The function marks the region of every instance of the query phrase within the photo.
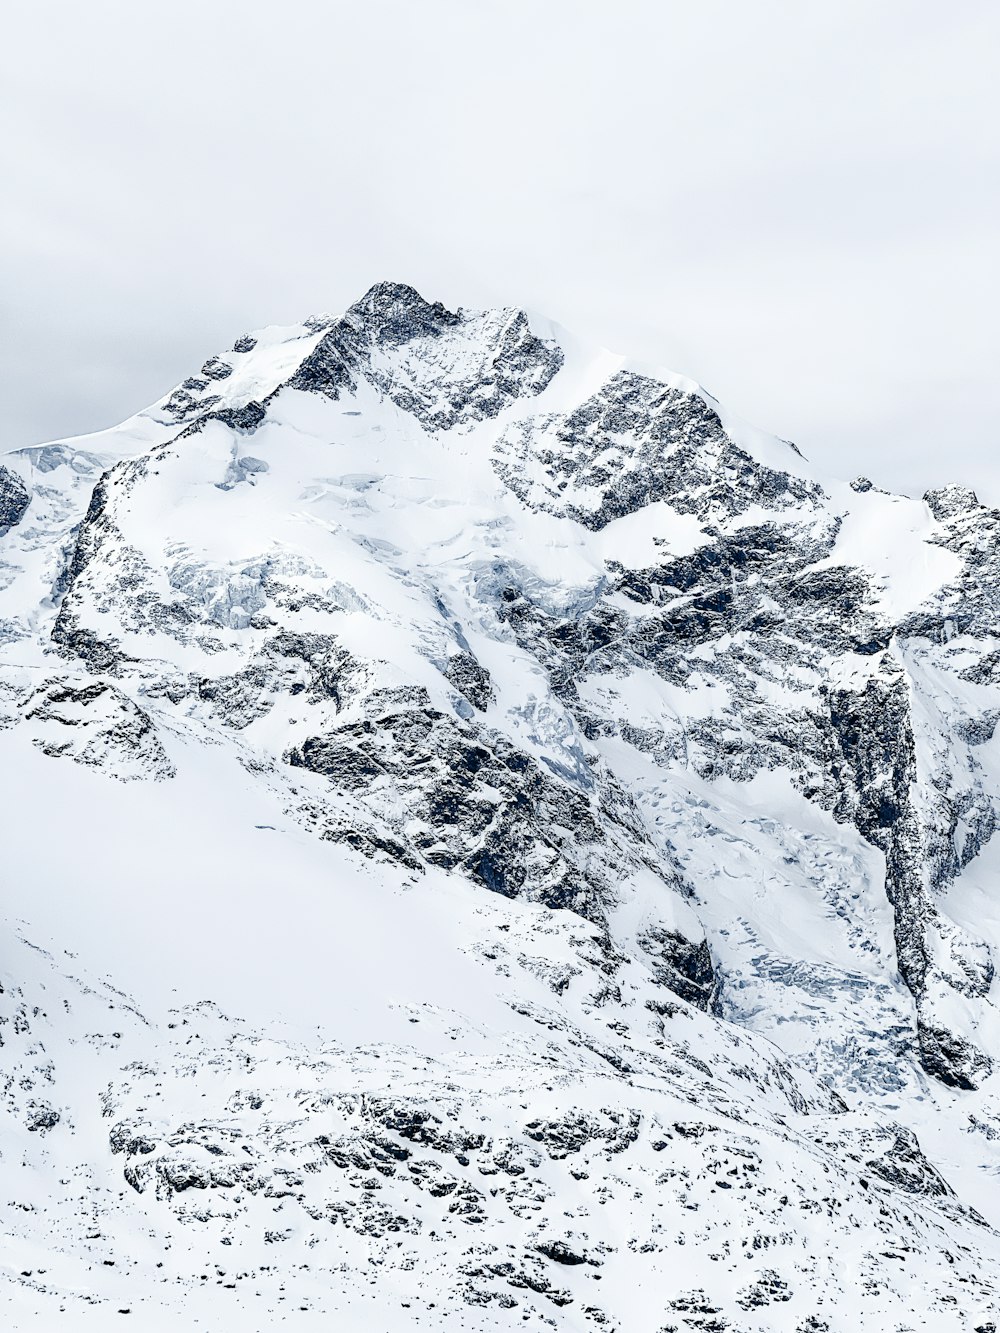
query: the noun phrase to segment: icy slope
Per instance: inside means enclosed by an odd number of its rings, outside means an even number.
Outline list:
[[[548,1326],[570,1329],[956,1329],[988,1324],[998,1295],[999,1033],[992,993],[1000,924],[990,860],[1000,782],[993,737],[1000,710],[999,516],[956,487],[915,501],[821,476],[789,445],[744,427],[692,382],[582,346],[560,329],[519,312],[452,312],[384,283],[341,316],[244,337],[154,407],[107,433],[8,454],[0,470],[0,768],[4,779],[3,1132],[0,1177],[11,1319],[103,1321],[127,1307],[153,1329],[188,1316],[261,1328],[334,1310],[346,1328]]]

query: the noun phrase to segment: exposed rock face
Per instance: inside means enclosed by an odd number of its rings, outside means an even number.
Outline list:
[[[450,656],[444,669],[443,673],[464,699],[480,712],[486,712],[494,697],[489,673],[470,652],[461,651]]]
[[[358,796],[401,835],[408,831],[408,845],[430,864],[464,871],[492,891],[574,911],[586,919],[603,924],[618,881],[642,863],[665,880],[665,893],[674,885],[670,866],[658,866],[639,817],[625,793],[607,781],[592,780],[585,791],[560,781],[502,735],[434,709],[423,691],[377,691],[364,700],[362,717],[304,741],[285,755],[286,762],[324,775],[334,786]]]
[[[754,505],[769,509],[808,508],[823,494],[819,486],[759,464],[726,434],[719,416],[702,394],[666,385],[626,370],[613,375],[595,395],[564,416],[519,421],[499,441],[496,465],[499,474],[525,503],[573,518],[594,530],[657,501],[666,501],[678,512],[707,520],[742,515]]]
[[[518,397],[535,395],[545,388],[562,364],[563,355],[557,344],[541,340],[532,333],[525,313],[518,311],[475,313],[447,311],[440,303],[429,304],[413,288],[398,284],[378,284],[331,326],[288,383],[291,388],[321,393],[334,400],[354,391],[363,378],[430,430],[444,430],[495,416]],[[398,353],[387,366],[383,353]]]
[[[918,1302],[941,1329],[966,1328],[996,1299],[996,1239],[957,1185],[1000,1170],[992,846],[1000,788],[1000,515],[954,485],[911,502],[870,483],[820,481],[794,447],[741,428],[697,385],[594,354],[520,311],[450,311],[400,284],[382,283],[339,317],[243,336],[136,421],[97,437],[13,453],[0,471],[0,753],[11,922],[0,991],[1,1095],[18,1143],[0,1152],[5,1198],[73,1162],[83,1184],[17,1220],[19,1242],[77,1256],[87,1273],[52,1279],[53,1300],[94,1283],[100,1244],[133,1263],[135,1223],[217,1273],[220,1290],[259,1290],[264,1327],[294,1280],[309,1308],[339,1318],[376,1273],[379,1327],[412,1317],[485,1331],[508,1311],[558,1328],[828,1328],[849,1297],[854,1327],[902,1327]],[[86,898],[91,970],[50,908],[67,883],[66,920]],[[859,1280],[846,1285],[839,1251],[857,1245]],[[53,809],[82,850],[67,864]],[[168,1280],[191,1299],[189,1262]]]
[[[949,485],[928,491],[923,497],[935,518],[945,520],[960,516],[980,507],[976,493],[969,488],[956,485]]]
[[[80,764],[101,769],[108,776],[119,781],[173,778],[175,771],[158,738],[149,715],[116,687],[105,681],[76,681],[60,678],[47,681],[29,697],[23,706],[24,721],[33,734],[33,743],[45,754],[54,758],[67,757]]]
[[[2,536],[21,521],[30,503],[30,493],[19,476],[5,467],[0,466],[0,536]]]

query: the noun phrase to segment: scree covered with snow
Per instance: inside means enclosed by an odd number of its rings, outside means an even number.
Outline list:
[[[460,1330],[549,1329],[567,1333],[829,1333],[994,1330],[1000,1287],[1000,1039],[994,971],[1000,946],[1000,514],[955,485],[911,499],[818,472],[792,445],[748,428],[692,381],[594,349],[523,311],[451,311],[386,282],[339,316],[245,335],[150,409],[106,432],[7,453],[0,463],[0,1230],[0,1323],[5,1328]]]

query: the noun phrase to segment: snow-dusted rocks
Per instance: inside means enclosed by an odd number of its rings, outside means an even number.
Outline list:
[[[0,537],[21,521],[30,502],[30,493],[19,476],[5,467],[0,466]]]
[[[24,723],[32,733],[33,743],[49,757],[67,757],[80,764],[99,768],[110,777],[120,781],[170,778],[175,771],[156,735],[153,724],[148,714],[116,687],[101,679],[72,680],[64,677],[46,680],[23,704]]]
[[[439,303],[429,304],[412,287],[384,282],[374,287],[341,318],[330,322],[314,351],[305,358],[288,384],[292,388],[321,393],[333,400],[356,390],[363,379],[430,430],[444,430],[495,416],[518,398],[535,396],[545,388],[562,364],[564,354],[556,341],[535,336],[523,311],[449,312]]]
[[[923,497],[935,518],[944,520],[967,513],[980,507],[976,493],[969,488],[952,484],[927,491]]]
[[[596,530],[658,501],[667,501],[676,512],[710,520],[743,514],[754,507],[772,510],[792,506],[807,510],[822,493],[818,486],[759,463],[730,439],[711,403],[692,386],[668,384],[624,369],[610,376],[592,396],[571,411],[548,418],[521,418],[498,442],[495,465],[500,476],[528,506],[567,516]]]
[[[690,380],[585,348],[559,328],[518,311],[454,312],[385,282],[340,316],[245,335],[146,412],[101,435],[9,454],[0,473],[0,725],[5,885],[0,1011],[8,1323],[17,1328],[140,1306],[150,1329],[192,1317],[265,1329],[303,1310],[347,1329],[536,1326],[581,1330],[947,1330],[989,1325],[998,1296],[1000,1132],[995,825],[1000,785],[1000,516],[956,486],[915,501],[819,475],[791,445],[750,430]]]

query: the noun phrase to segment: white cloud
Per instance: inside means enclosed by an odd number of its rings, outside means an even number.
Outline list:
[[[3,137],[4,446],[100,427],[151,401],[246,327],[342,308],[379,277],[400,278],[451,304],[528,304],[596,339],[694,375],[744,417],[798,442],[833,472],[865,472],[909,491],[948,479],[970,481],[1000,503],[1000,476],[991,456],[998,411],[993,364],[1000,290],[996,234],[999,101],[993,69],[1000,15],[994,4],[961,3],[947,12],[922,0],[843,1],[835,7],[741,0],[494,3],[285,3],[175,0],[170,6],[40,1],[8,19],[1,75],[10,132]]]

